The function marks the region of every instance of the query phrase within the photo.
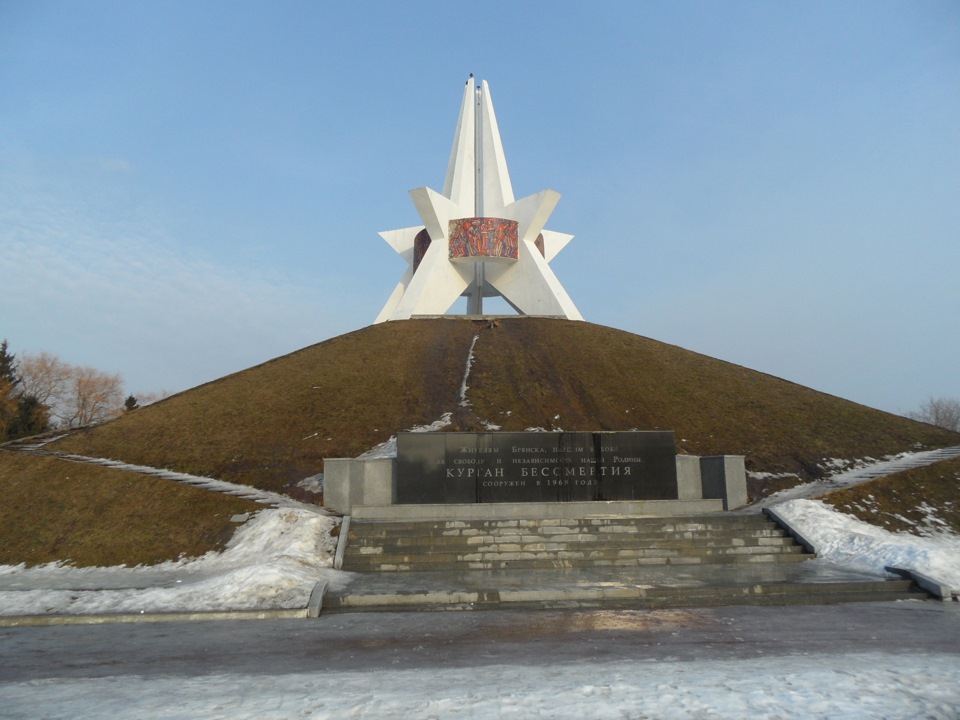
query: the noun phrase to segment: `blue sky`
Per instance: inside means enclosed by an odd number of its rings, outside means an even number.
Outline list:
[[[0,0],[0,333],[16,352],[50,351],[66,361],[124,374],[130,392],[181,390],[371,323],[403,271],[403,262],[376,233],[420,222],[406,191],[422,185],[441,189],[464,81],[470,72],[489,81],[517,197],[550,187],[564,195],[547,227],[577,236],[551,265],[587,320],[645,335],[895,413],[913,410],[930,395],[960,397],[960,14],[958,2],[629,2],[571,3],[71,2]]]

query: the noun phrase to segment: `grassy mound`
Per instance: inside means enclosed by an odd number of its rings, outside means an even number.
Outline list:
[[[428,319],[386,323],[341,336],[179,394],[105,424],[76,432],[49,445],[53,449],[204,475],[297,495],[296,482],[322,471],[324,457],[355,457],[401,430],[433,422],[449,411],[454,418],[450,430],[478,430],[493,422],[508,431],[532,428],[579,430],[673,429],[681,452],[693,454],[744,454],[749,470],[780,475],[778,479],[753,482],[752,495],[821,475],[824,459],[878,457],[903,451],[960,444],[960,435],[842,400],[774,377],[625,332],[586,323],[546,319],[508,318],[495,324],[461,319]],[[79,565],[138,564],[197,555],[220,546],[234,529],[228,517],[260,506],[245,501],[113,469],[0,452],[0,484],[7,500],[0,513],[0,563],[38,563],[70,558]],[[915,475],[872,512],[890,524],[932,496],[911,491]],[[471,344],[476,339],[465,405],[460,404],[460,392]],[[855,511],[866,503],[852,498],[844,501]]]
[[[322,471],[324,457],[353,457],[390,438],[397,430],[431,422],[454,407],[475,326],[465,321],[412,321],[408,323],[386,323],[341,336],[173,396],[129,414],[113,422],[82,431],[52,445],[56,449],[213,477],[288,493],[299,480]]]
[[[791,473],[804,480],[822,476],[822,461],[832,458],[878,457],[903,451],[960,444],[960,435],[828,395],[775,377],[626,332],[590,324],[567,321],[504,320],[498,329],[485,332],[477,342],[469,396],[477,417],[500,424],[506,430],[519,430],[534,426],[572,430],[611,429],[674,429],[679,452],[696,455],[745,454],[748,470],[776,474]]]
[[[949,529],[960,535],[960,457],[920,468],[916,468],[824,495],[820,498],[840,511],[853,515],[862,520],[894,532],[908,532],[921,535],[931,531]]]
[[[0,564],[40,564],[65,559],[78,566],[150,564],[185,556],[199,556],[210,550],[221,549],[236,527],[230,516],[263,508],[252,502],[128,472],[60,460],[0,451],[0,490],[5,500],[0,506]]]
[[[582,322],[529,318],[507,318],[494,325],[465,319],[425,319],[380,324],[330,340],[180,394],[111,422],[73,435],[52,445],[56,449],[210,476],[289,493],[299,480],[321,471],[324,457],[354,457],[402,430],[432,422],[448,411],[455,415],[451,430],[481,428],[490,421],[509,431],[536,427],[580,430],[675,429],[679,451],[692,454],[745,454],[748,470],[810,478],[821,476],[821,462],[831,458],[879,457],[903,451],[960,444],[960,435],[837,398],[755,371],[626,332]],[[459,405],[460,388],[471,342],[478,332],[465,407]]]

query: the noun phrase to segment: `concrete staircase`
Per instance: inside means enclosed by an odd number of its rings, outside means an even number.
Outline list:
[[[677,517],[613,517],[574,519],[534,519],[446,521],[351,520],[342,568],[359,574],[346,587],[331,591],[323,601],[323,612],[348,612],[504,609],[626,609],[736,605],[780,605],[924,599],[928,596],[910,581],[871,576],[822,563],[802,562],[813,557],[771,519],[761,514],[714,514]]]
[[[665,517],[661,518],[598,518],[567,520],[485,520],[429,522],[419,521],[352,521],[342,569],[357,572],[368,572],[548,569],[707,564],[784,563],[800,561],[811,556],[776,524],[761,515]]]

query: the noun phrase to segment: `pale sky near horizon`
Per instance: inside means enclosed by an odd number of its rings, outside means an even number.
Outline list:
[[[377,232],[420,224],[407,190],[424,185],[441,190],[464,82],[470,72],[489,81],[516,196],[552,188],[564,195],[546,227],[577,235],[551,266],[587,320],[655,338],[891,412],[910,412],[931,396],[960,397],[960,8],[956,0],[896,2],[496,2],[490,3],[152,2],[0,0],[0,332],[15,353],[53,352],[66,361],[124,374],[128,392],[179,391],[372,323],[405,267]]]

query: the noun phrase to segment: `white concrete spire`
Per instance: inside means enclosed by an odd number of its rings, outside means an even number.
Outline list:
[[[474,107],[476,91],[474,79],[471,75],[466,84],[442,194],[457,204],[471,204],[475,198],[477,173],[476,166],[476,115]]]
[[[480,101],[483,197],[483,216],[498,217],[504,208],[515,200],[492,100],[487,82],[483,80]]]
[[[406,319],[416,315],[443,315],[462,294],[468,297],[468,314],[481,314],[483,297],[502,296],[519,314],[554,316],[582,320],[581,315],[547,264],[574,236],[543,229],[561,195],[549,189],[519,200],[515,199],[488,84],[484,80],[478,89],[472,75],[466,83],[442,194],[423,186],[409,192],[424,225],[379,233],[384,239],[410,265],[375,321]]]

